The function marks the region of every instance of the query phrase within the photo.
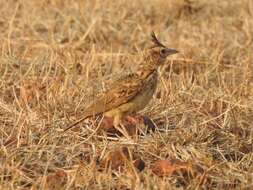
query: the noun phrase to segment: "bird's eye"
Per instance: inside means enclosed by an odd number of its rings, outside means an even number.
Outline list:
[[[161,49],[160,53],[161,51],[161,54],[164,54],[162,55],[166,54],[166,49]]]

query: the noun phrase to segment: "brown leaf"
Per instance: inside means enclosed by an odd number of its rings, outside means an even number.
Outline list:
[[[129,151],[127,147],[123,147],[121,148],[108,153],[102,161],[101,164],[102,167],[107,169],[110,168],[114,170],[120,169],[121,167],[125,166],[126,162],[128,161],[129,157],[130,156]]]
[[[145,167],[145,162],[141,159],[139,158],[135,160],[134,159],[133,164],[135,167],[136,168],[140,171],[143,171]]]
[[[177,173],[178,172],[187,172],[191,171],[191,167],[187,162],[183,162],[176,160],[158,160],[153,164],[151,168],[153,172],[154,173],[159,176],[170,176]]]
[[[66,172],[62,170],[59,170],[52,174],[49,174],[46,179],[46,189],[49,190],[55,190],[64,189],[64,186],[67,182],[67,176]]]
[[[100,165],[102,169],[108,169],[117,170],[121,169],[122,170],[126,169],[127,163],[131,162],[135,168],[141,171],[145,168],[145,162],[137,155],[132,152],[132,150],[126,147],[122,147],[108,153],[101,162]]]

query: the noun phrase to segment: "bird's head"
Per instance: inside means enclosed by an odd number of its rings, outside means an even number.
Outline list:
[[[179,51],[167,47],[158,40],[154,32],[151,33],[152,46],[147,50],[148,56],[147,58],[158,66],[164,64],[165,61],[168,56],[171,55],[178,53]]]

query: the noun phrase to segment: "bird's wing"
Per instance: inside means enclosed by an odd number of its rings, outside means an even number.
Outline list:
[[[144,81],[138,78],[137,76],[130,75],[127,77],[114,82],[106,92],[102,94],[95,100],[92,103],[86,110],[84,115],[87,117],[94,115],[96,115],[107,111],[117,107],[125,103],[126,103],[136,96],[140,91],[142,91]]]

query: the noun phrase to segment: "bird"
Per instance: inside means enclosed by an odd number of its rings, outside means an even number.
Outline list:
[[[179,51],[175,49],[169,48],[160,42],[154,32],[151,32],[151,41],[152,45],[148,48],[143,51],[143,60],[136,71],[127,75],[115,81],[109,86],[107,90],[96,98],[85,110],[83,114],[83,117],[72,124],[65,129],[64,132],[72,128],[86,119],[95,116],[102,115],[102,114],[106,117],[113,118],[113,125],[116,126],[120,125],[123,117],[126,116],[137,113],[139,111],[145,108],[152,98],[156,90],[158,81],[158,71],[159,67],[165,64],[167,57],[174,54],[179,53]]]

